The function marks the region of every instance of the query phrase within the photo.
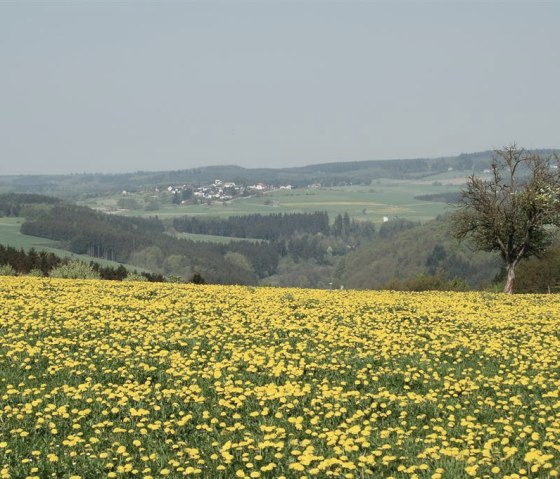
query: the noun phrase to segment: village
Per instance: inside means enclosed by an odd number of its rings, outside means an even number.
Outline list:
[[[170,185],[162,191],[159,187],[153,188],[158,197],[163,194],[172,196],[172,203],[177,205],[207,202],[222,202],[229,201],[236,198],[251,196],[277,190],[291,190],[293,185],[287,185],[275,186],[264,183],[258,183],[250,185],[239,185],[234,182],[217,179],[212,183],[205,185]],[[130,193],[124,190],[121,195],[125,196]]]

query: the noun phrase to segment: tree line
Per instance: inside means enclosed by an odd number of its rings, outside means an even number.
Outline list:
[[[173,227],[179,232],[241,238],[251,238],[267,240],[278,240],[292,237],[296,232],[302,234],[329,234],[329,215],[325,212],[316,212],[314,213],[283,213],[266,215],[258,214],[253,214],[242,216],[233,216],[226,218],[203,218],[187,216],[174,218]]]
[[[30,207],[35,207],[38,205],[52,205],[60,203],[62,201],[58,198],[36,194],[25,194],[7,193],[5,194],[0,194],[0,217],[13,217],[24,216],[27,214]]]
[[[38,251],[33,248],[27,251],[9,246],[0,245],[0,266],[7,266],[16,274],[28,275],[31,274],[48,277],[55,270],[63,265],[67,265],[75,261],[69,258],[62,258],[53,253],[44,251]],[[110,266],[104,266],[96,262],[91,261],[88,266],[91,270],[96,273],[100,279],[121,281],[131,276],[138,277],[142,277],[146,280],[152,282],[161,282],[165,280],[164,275],[145,272],[138,273],[135,271],[131,271],[122,265],[116,267]]]
[[[353,235],[372,237],[375,231],[374,225],[369,222],[358,222],[351,219],[347,212],[336,216],[332,226],[327,211],[308,213],[282,213],[266,215],[260,214],[253,214],[242,216],[233,216],[226,218],[203,218],[188,216],[174,218],[173,225],[175,231],[196,234],[201,234],[240,238],[248,238],[270,240],[292,239],[297,236],[314,235],[318,234],[327,236],[346,237]]]
[[[62,243],[63,248],[76,253],[156,269],[168,274],[188,277],[198,271],[208,282],[219,283],[256,284],[260,278],[275,272],[284,245],[273,242],[234,242],[227,244],[194,241],[175,237],[164,232],[164,224],[157,218],[131,218],[97,212],[85,207],[62,203],[52,207],[48,213],[39,218],[27,220],[22,224],[21,233],[48,238]],[[238,256],[226,257],[227,253],[237,253]],[[240,268],[240,264],[248,266]]]

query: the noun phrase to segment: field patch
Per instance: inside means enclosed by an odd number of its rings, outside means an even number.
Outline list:
[[[118,210],[114,213],[129,216],[157,216],[161,218],[171,218],[184,215],[226,217],[252,214],[311,213],[318,211],[327,211],[332,221],[336,215],[347,213],[356,220],[382,223],[385,215],[397,215],[401,218],[416,221],[424,221],[432,219],[446,211],[448,207],[447,202],[420,202],[414,197],[419,195],[452,192],[459,192],[460,186],[453,184],[432,184],[422,180],[380,180],[370,186],[357,186],[310,188],[298,188],[291,190],[275,190],[264,194],[240,198],[224,202],[205,202],[200,204],[172,205],[166,200],[157,211],[131,210]],[[96,208],[115,209],[121,195],[85,200],[84,205]],[[138,201],[142,201],[142,196],[138,195]]]
[[[81,478],[114,477],[292,478],[317,477],[467,478],[472,477],[555,477],[560,471],[560,335],[560,296],[510,296],[481,293],[409,293],[336,291],[57,280],[52,279],[1,277],[0,286],[0,477]]]
[[[0,244],[26,250],[33,248],[37,251],[45,251],[56,255],[62,258],[70,258],[88,263],[94,261],[104,266],[118,267],[121,263],[85,255],[77,254],[61,248],[59,242],[45,238],[22,234],[20,231],[21,225],[25,220],[25,218],[19,217],[5,217],[0,219]],[[133,271],[148,271],[143,268],[127,264],[122,265]]]

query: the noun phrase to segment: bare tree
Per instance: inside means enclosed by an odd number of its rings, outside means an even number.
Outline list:
[[[560,167],[558,155],[543,158],[537,154],[525,151],[514,144],[500,150],[496,150],[491,165],[491,177],[488,181],[474,175],[468,178],[466,188],[461,193],[458,209],[452,216],[452,223],[455,236],[460,239],[470,237],[478,249],[489,252],[494,251],[499,252],[504,262],[507,274],[504,292],[512,294],[515,277],[515,269],[521,259],[540,254],[549,246],[558,226],[560,226]]]

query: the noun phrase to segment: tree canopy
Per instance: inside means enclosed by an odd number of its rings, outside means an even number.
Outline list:
[[[468,178],[466,187],[461,193],[457,210],[452,217],[454,235],[460,239],[471,238],[478,249],[489,252],[494,251],[499,252],[504,263],[507,274],[504,291],[508,293],[513,292],[516,265],[524,258],[541,255],[550,244],[560,222],[560,163],[557,155],[543,157],[519,148],[515,144],[496,151],[491,164],[489,179],[473,175]]]

